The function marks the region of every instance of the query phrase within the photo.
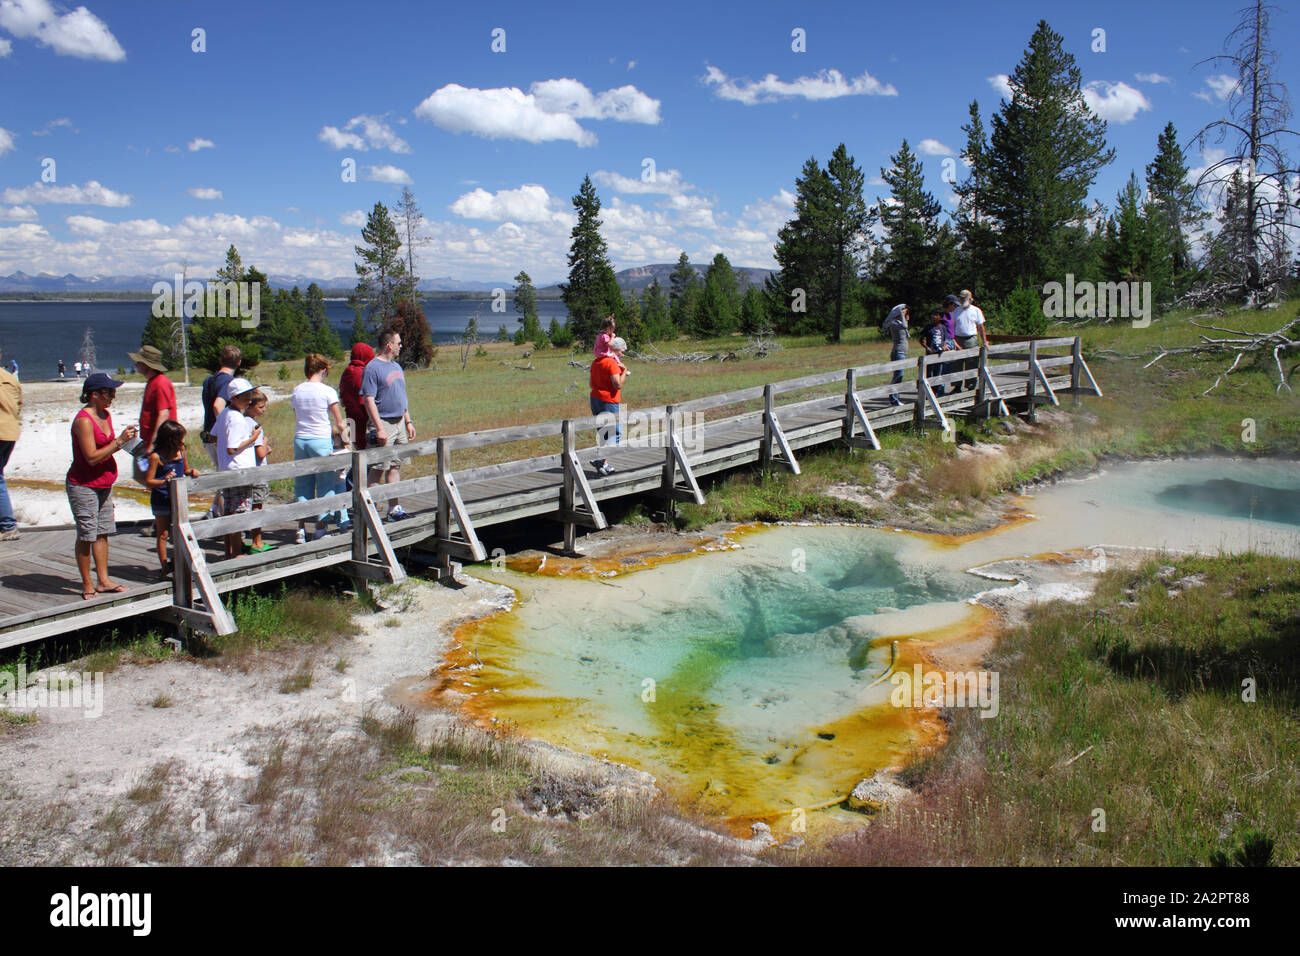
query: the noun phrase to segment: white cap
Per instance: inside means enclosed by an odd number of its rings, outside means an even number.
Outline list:
[[[613,351],[626,352],[628,347],[626,341],[621,337],[614,337],[611,341],[609,347]]]
[[[227,402],[242,394],[255,390],[255,387],[247,380],[243,378],[233,378],[227,385],[224,391],[224,397]]]

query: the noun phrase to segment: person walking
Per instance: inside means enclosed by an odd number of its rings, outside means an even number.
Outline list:
[[[137,435],[137,428],[128,425],[120,434],[115,434],[109,408],[122,382],[114,380],[104,373],[94,373],[85,380],[81,394],[82,408],[73,419],[71,428],[72,462],[66,477],[65,489],[76,526],[75,556],[81,578],[83,600],[91,600],[98,594],[125,592],[127,588],[112,581],[108,572],[108,535],[116,532],[112,488],[117,476],[117,466],[113,456]],[[89,575],[93,556],[96,580]]]
[[[959,295],[959,307],[953,314],[954,338],[959,349],[967,349],[974,348],[981,344],[987,348],[988,341],[985,329],[985,317],[981,310],[974,303],[971,290],[962,290]],[[978,383],[965,379],[955,384],[954,392],[977,388]],[[960,371],[976,367],[978,360],[967,358],[960,361]]]
[[[365,367],[360,388],[368,420],[367,447],[394,446],[413,441],[416,433],[409,412],[404,372],[397,360],[402,344],[400,333],[393,329],[387,329],[379,334],[377,354]],[[394,483],[400,480],[401,458],[372,461],[368,474],[369,483]],[[401,520],[407,516],[397,499],[389,499],[388,517],[392,520]]]
[[[203,380],[201,391],[201,396],[204,412],[204,419],[200,437],[214,465],[218,467],[217,442],[213,430],[217,418],[226,405],[224,394],[226,386],[235,378],[242,360],[241,350],[235,345],[226,345],[221,349],[218,368]]]
[[[904,360],[907,355],[908,327],[908,305],[900,303],[892,308],[881,325],[881,331],[891,339],[890,362]],[[904,370],[896,369],[889,384],[894,385],[901,384],[904,379]],[[891,391],[889,399],[891,405],[899,407],[902,403],[896,391]]]
[[[590,392],[590,407],[593,415],[612,414],[613,420],[597,428],[597,445],[621,444],[621,427],[618,420],[621,398],[621,389],[629,372],[623,364],[622,358],[627,349],[626,340],[616,336],[609,342],[609,351],[593,362],[589,372]],[[593,467],[599,475],[609,475],[615,471],[606,458],[592,460]]]
[[[326,457],[334,453],[334,435],[344,435],[346,429],[341,412],[338,393],[323,382],[329,370],[329,361],[320,354],[309,354],[304,361],[304,373],[306,380],[295,388],[290,398],[290,404],[295,413],[294,460]],[[304,501],[335,495],[337,479],[335,469],[296,476],[294,482],[295,500]],[[336,514],[340,532],[350,526],[345,509],[324,511],[317,517],[314,539],[325,537],[331,517]],[[304,543],[306,539],[306,519],[299,519],[297,543]]]
[[[136,353],[126,353],[135,362],[137,371],[147,378],[139,416],[139,429],[140,445],[133,453],[133,476],[138,483],[144,485],[157,428],[165,421],[178,419],[175,388],[167,375],[160,350],[153,346],[145,345]]]
[[[64,361],[60,359],[57,365],[58,378],[61,380],[65,378],[66,368]]]
[[[365,404],[360,393],[361,382],[365,367],[375,356],[374,350],[368,343],[356,343],[351,347],[350,362],[341,375],[339,390],[339,397],[350,428],[350,438],[356,449],[360,450],[366,447],[366,425],[369,419]]]
[[[0,364],[0,541],[13,541],[19,538],[15,515],[4,478],[4,472],[14,447],[20,435],[20,418],[22,403],[22,390],[18,379]],[[4,357],[0,349],[0,361]]]

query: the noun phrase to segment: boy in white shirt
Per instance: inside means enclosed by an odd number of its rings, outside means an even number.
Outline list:
[[[252,468],[257,464],[255,447],[260,439],[262,430],[255,422],[244,414],[256,390],[246,379],[236,378],[227,385],[224,397],[227,403],[214,424],[212,434],[216,440],[218,461],[218,469],[222,471]],[[248,512],[251,508],[251,485],[246,485],[226,488],[221,490],[223,514],[228,515]],[[225,536],[226,557],[235,558],[242,550],[242,532],[233,532]]]

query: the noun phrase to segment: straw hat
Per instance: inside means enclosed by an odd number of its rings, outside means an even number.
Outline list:
[[[167,370],[162,360],[162,352],[157,348],[147,344],[141,348],[139,352],[135,353],[128,352],[128,357],[133,361],[144,365],[156,371],[163,372]]]

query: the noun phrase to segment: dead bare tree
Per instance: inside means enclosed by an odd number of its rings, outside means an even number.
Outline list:
[[[406,275],[402,277],[399,295],[413,302],[418,301],[418,278],[415,266],[415,247],[428,243],[429,237],[419,235],[419,230],[424,221],[424,216],[410,188],[404,186],[402,194],[395,207],[397,228],[402,235],[406,253],[407,263]]]
[[[1222,227],[1209,244],[1206,281],[1196,295],[1186,300],[1203,304],[1211,299],[1242,298],[1255,307],[1275,297],[1287,276],[1288,240],[1296,225],[1288,194],[1288,181],[1294,174],[1286,149],[1287,137],[1299,135],[1287,126],[1291,113],[1286,87],[1272,75],[1278,56],[1269,43],[1270,16],[1277,8],[1256,0],[1240,12],[1238,24],[1225,40],[1225,53],[1201,62],[1227,65],[1236,75],[1235,85],[1228,97],[1228,115],[1202,128],[1193,139],[1203,152],[1207,141],[1234,143],[1230,154],[1207,166],[1196,182],[1197,191],[1204,191],[1213,206],[1221,209]]]

